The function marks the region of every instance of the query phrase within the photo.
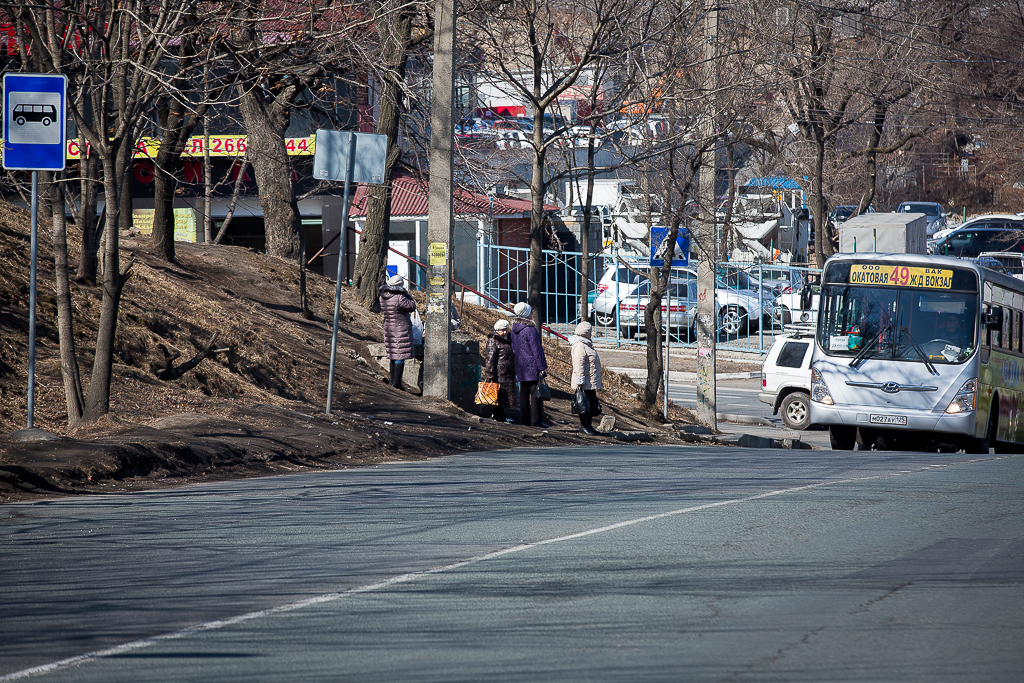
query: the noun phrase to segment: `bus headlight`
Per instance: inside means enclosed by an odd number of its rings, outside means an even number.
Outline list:
[[[812,368],[811,387],[810,397],[812,401],[818,402],[827,405],[834,405],[834,401],[830,394],[829,390],[820,373],[816,368]]]
[[[975,409],[977,394],[977,388],[978,382],[977,378],[972,378],[967,381],[956,394],[944,412],[951,414],[956,414],[971,411]]]

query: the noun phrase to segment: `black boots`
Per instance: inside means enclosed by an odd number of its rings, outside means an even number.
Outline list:
[[[588,415],[580,415],[581,427],[580,431],[586,435],[597,436],[602,435],[592,427],[592,416]]]
[[[398,363],[394,360],[390,360],[390,378],[389,385],[402,390],[402,378],[404,371],[405,363]]]

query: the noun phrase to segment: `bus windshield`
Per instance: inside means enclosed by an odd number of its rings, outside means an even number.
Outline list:
[[[939,363],[961,363],[970,358],[976,348],[978,304],[978,295],[974,293],[893,287],[876,287],[833,283],[824,285],[821,294],[821,320],[818,333],[820,346],[829,355]]]

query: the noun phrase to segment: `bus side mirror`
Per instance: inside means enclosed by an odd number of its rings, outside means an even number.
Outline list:
[[[1003,309],[999,307],[992,307],[989,312],[982,314],[982,324],[988,329],[994,329],[999,330],[1002,328],[1003,314]]]

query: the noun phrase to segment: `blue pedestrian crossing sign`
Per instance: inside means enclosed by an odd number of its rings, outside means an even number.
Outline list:
[[[3,78],[3,169],[8,170],[59,171],[65,169],[66,123],[66,93],[67,79],[64,75],[42,74],[8,73]]]
[[[666,239],[670,230],[665,227],[652,226],[650,234],[650,267],[663,267],[666,258],[671,258],[671,267],[687,267],[689,263],[689,255],[690,247],[688,230],[682,227],[678,229],[675,247],[673,250],[671,243]]]

